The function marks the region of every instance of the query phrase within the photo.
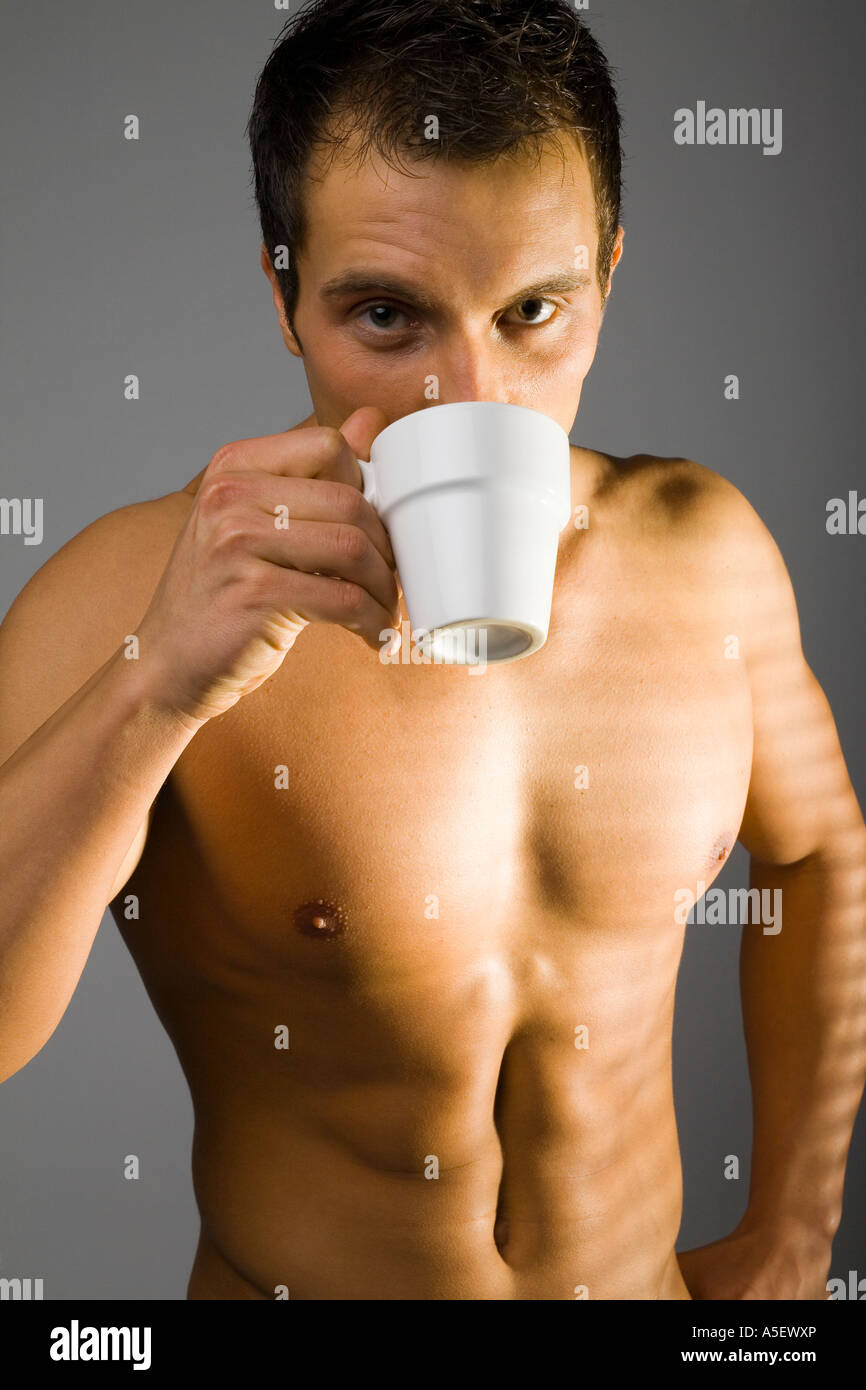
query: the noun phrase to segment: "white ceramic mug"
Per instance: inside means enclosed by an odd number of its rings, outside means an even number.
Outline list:
[[[544,645],[548,632],[559,538],[571,515],[570,448],[567,433],[551,418],[530,408],[497,402],[465,402],[428,407],[400,419],[382,431],[372,444],[370,462],[360,461],[365,496],[380,514],[389,533],[415,641],[426,659],[465,665],[512,661],[529,655]]]

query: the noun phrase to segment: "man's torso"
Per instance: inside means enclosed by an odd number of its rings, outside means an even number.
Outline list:
[[[195,735],[156,801],[144,856],[112,910],[185,1070],[195,1106],[194,1180],[204,1228],[189,1293],[192,1298],[272,1298],[283,1285],[292,1299],[533,1299],[689,1297],[672,1253],[681,1213],[681,1174],[671,1087],[671,1036],[676,978],[685,929],[675,916],[676,891],[712,881],[735,842],[747,796],[753,742],[746,664],[730,655],[737,622],[736,589],[689,534],[695,464],[600,456],[588,529],[562,533],[548,644],[530,658],[476,673],[441,665],[383,664],[358,638],[335,626],[310,624],[272,680]],[[123,916],[127,894],[139,897],[139,919]]]

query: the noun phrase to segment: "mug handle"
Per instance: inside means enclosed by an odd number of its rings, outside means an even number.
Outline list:
[[[361,471],[363,483],[362,493],[365,498],[375,510],[378,505],[378,496],[373,472],[371,463],[363,461],[359,457],[358,462]]]

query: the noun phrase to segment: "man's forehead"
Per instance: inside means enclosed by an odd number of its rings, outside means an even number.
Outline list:
[[[346,151],[313,171],[313,178],[305,184],[304,198],[308,236],[306,250],[318,260],[326,253],[328,276],[350,263],[366,263],[378,250],[387,256],[402,253],[409,265],[433,256],[440,262],[450,254],[476,266],[479,272],[533,267],[536,262],[568,264],[576,241],[592,244],[595,233],[595,211],[589,171],[577,142],[565,137],[560,144],[513,153],[482,165],[440,157],[412,161],[397,169],[375,150],[360,159]]]

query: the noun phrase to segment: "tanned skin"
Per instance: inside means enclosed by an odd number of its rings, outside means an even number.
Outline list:
[[[360,458],[384,425],[431,404],[484,399],[533,407],[572,430],[612,282],[564,285],[585,245],[595,266],[599,244],[589,172],[578,145],[565,142],[483,167],[432,161],[409,171],[339,159],[308,182],[299,303],[289,323],[266,251],[261,249],[286,347],[304,362],[314,413],[286,433],[232,442],[178,492],[103,516],[56,554],[21,593],[0,630],[0,878],[6,885],[0,932],[3,1077],[22,1067],[50,1037],[71,997],[108,902],[182,1065],[195,1104],[194,1185],[203,1225],[187,1296],[198,1299],[406,1299],[823,1298],[850,1134],[864,1078],[864,1028],[854,1022],[863,985],[864,828],[826,700],[803,656],[791,585],[774,541],[742,495],[720,475],[693,461],[572,449],[572,500],[589,521],[561,532],[549,641],[533,657],[470,674],[466,668],[381,661],[382,633],[408,619],[386,529],[360,493]],[[755,1145],[748,1205],[735,1233],[676,1258],[683,1189],[670,1073],[674,995],[685,930],[675,913],[676,891],[711,884],[739,838],[753,856],[753,883],[784,889],[784,931],[743,930],[743,1001],[755,1106]],[[278,504],[289,505],[290,528],[273,527]]]

